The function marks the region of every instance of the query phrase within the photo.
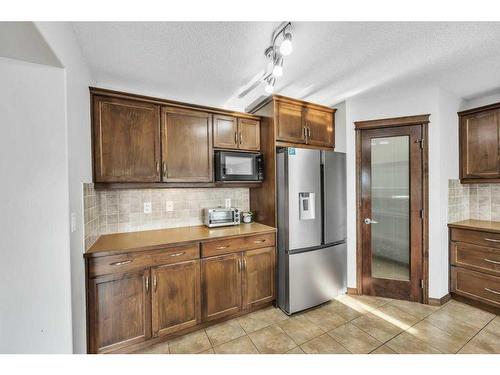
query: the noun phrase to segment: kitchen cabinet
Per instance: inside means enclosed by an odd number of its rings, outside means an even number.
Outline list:
[[[496,109],[496,105],[460,112],[459,113],[460,163],[460,178],[463,183],[471,182],[475,183],[488,182],[500,182],[500,103]]]
[[[331,111],[320,110],[313,108],[305,108],[303,114],[304,120],[304,124],[306,131],[306,143],[311,145],[329,147],[333,147],[334,142],[333,135],[334,137],[333,126],[333,115]]]
[[[196,325],[200,322],[200,267],[199,260],[193,260],[191,261],[159,266],[152,268],[151,272],[152,284],[152,329],[154,337],[165,335],[186,328]]]
[[[267,247],[265,248],[246,251],[242,253],[243,267],[243,308],[247,309],[257,305],[272,301],[275,299],[275,247]]]
[[[202,317],[203,321],[207,321],[216,319],[236,313],[241,310],[242,297],[241,280],[241,276],[242,266],[240,253],[224,255],[202,259]]]
[[[89,330],[96,333],[90,336],[89,347],[91,353],[108,352],[129,345],[145,341],[151,337],[150,306],[150,277],[149,268],[131,273],[108,275],[91,279],[88,286],[89,300]]]
[[[93,140],[94,162],[94,182],[155,182],[160,181],[160,107],[154,104],[138,102],[129,100],[99,96],[93,96]]]
[[[162,180],[166,182],[209,182],[213,181],[213,161],[212,138],[212,117],[211,113],[171,107],[162,107]]]
[[[214,115],[214,137],[214,147],[218,148],[251,151],[260,151],[260,123],[258,120],[243,118],[238,118],[230,116]]]
[[[303,109],[300,104],[282,102],[278,101],[276,105],[277,107],[276,120],[277,129],[276,140],[295,143],[306,143],[306,136],[302,116]]]

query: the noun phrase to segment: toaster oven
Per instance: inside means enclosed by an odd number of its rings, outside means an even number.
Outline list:
[[[219,207],[215,208],[203,208],[203,220],[205,225],[210,228],[215,227],[238,225],[240,224],[240,211],[236,208],[226,208]]]

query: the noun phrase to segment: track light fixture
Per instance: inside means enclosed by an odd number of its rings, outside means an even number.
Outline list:
[[[276,78],[283,76],[283,57],[291,54],[293,50],[292,43],[291,23],[288,22],[283,23],[272,33],[271,44],[265,51],[265,55],[270,61],[270,65],[272,68],[264,75],[263,80],[265,83],[265,92],[270,94],[274,91],[274,87],[276,82]]]

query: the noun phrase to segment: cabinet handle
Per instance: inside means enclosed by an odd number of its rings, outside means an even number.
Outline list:
[[[230,247],[230,245],[224,245],[226,246],[221,246],[215,248],[218,250],[220,250],[225,249]]]
[[[267,241],[264,239],[260,239],[262,240],[254,240],[253,242],[257,244],[259,243],[263,243]]]
[[[242,266],[241,259],[238,259],[238,271],[241,272],[242,268]]]
[[[158,161],[156,161],[156,173],[159,174],[160,172],[160,162]]]
[[[495,264],[500,265],[500,261],[496,261],[485,258],[482,259],[486,262]]]
[[[146,292],[147,294],[149,291],[149,276],[146,276],[145,282]]]
[[[485,242],[486,241],[497,243],[500,243],[500,240],[488,238],[484,238]]]
[[[498,295],[500,295],[500,292],[493,290],[489,288],[485,288],[483,289],[491,293]]]
[[[110,266],[119,266],[131,263],[133,261],[131,260],[125,260],[127,261],[122,261],[111,263],[110,262]]]
[[[238,144],[238,134],[236,131],[234,134],[234,139],[236,144]]]
[[[305,126],[303,126],[303,136],[306,141],[307,138],[307,131]]]
[[[239,136],[239,140],[240,146],[243,142],[242,131],[241,133],[240,131]]]
[[[154,290],[156,293],[157,287],[157,278],[156,273],[153,277],[153,284]]]
[[[178,252],[180,253],[175,253],[170,255],[171,257],[175,257],[180,256],[186,253],[184,252]]]
[[[309,126],[307,128],[307,134],[308,140],[311,136],[311,130]]]
[[[243,258],[243,267],[246,271],[247,268],[247,265],[246,258]]]
[[[167,173],[167,166],[165,160],[162,164],[163,174],[164,177],[166,177]]]

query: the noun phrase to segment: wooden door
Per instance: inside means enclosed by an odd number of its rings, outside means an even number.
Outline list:
[[[219,148],[233,149],[237,149],[239,144],[238,123],[238,119],[234,117],[230,116],[218,115],[213,115],[213,139],[214,147]]]
[[[152,328],[154,337],[165,335],[186,328],[193,326],[199,323],[201,318],[200,303],[200,267],[199,260],[191,261],[156,267],[152,268],[151,272],[152,284]]]
[[[299,143],[305,143],[305,130],[302,115],[302,108],[300,105],[280,102],[276,102],[277,110],[277,140],[286,142]]]
[[[168,182],[209,182],[213,181],[212,130],[212,117],[209,113],[170,107],[162,107],[162,169],[163,181]]]
[[[260,151],[260,122],[256,120],[240,118],[238,120],[239,142],[238,149],[253,151]]]
[[[333,147],[334,145],[333,114],[330,112],[320,110],[312,108],[307,108],[304,112],[304,121],[307,131],[306,133],[307,137],[307,144],[318,146]]]
[[[483,112],[476,113],[462,117],[460,123],[461,153],[461,178],[496,178],[500,177],[500,165],[499,160],[500,156],[499,149],[500,142],[499,135],[499,114],[498,110],[491,110]]]
[[[91,333],[89,343],[89,351],[92,353],[107,352],[146,340],[151,337],[151,309],[149,269],[131,273],[106,276],[89,280],[89,332]]]
[[[422,302],[423,254],[423,184],[422,125],[414,125],[379,129],[361,130],[361,152],[360,189],[361,197],[359,213],[362,253],[362,294],[417,301]]]
[[[155,182],[160,181],[160,107],[153,104],[137,101],[95,96],[93,100],[93,143],[94,165],[94,182]]]
[[[201,259],[202,269],[202,320],[207,321],[217,319],[240,311],[242,302],[241,274],[242,268],[241,253],[235,253],[231,254]]]
[[[275,247],[264,248],[247,251],[243,253],[243,308],[247,309],[268,302],[273,301],[275,297]]]

